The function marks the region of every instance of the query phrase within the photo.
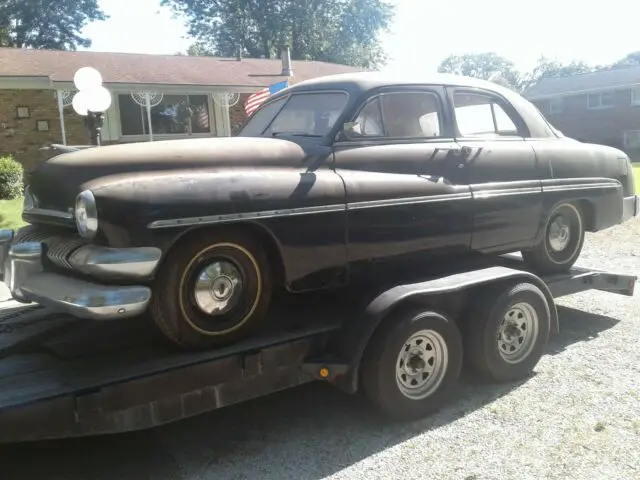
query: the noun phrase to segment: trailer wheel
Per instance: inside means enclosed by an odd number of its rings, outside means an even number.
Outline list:
[[[468,320],[465,338],[465,350],[470,366],[479,373],[492,381],[501,382],[513,381],[528,376],[540,360],[549,335],[551,318],[550,307],[542,291],[535,285],[528,283],[520,283],[515,285],[511,284],[507,289],[494,287],[482,292],[482,300],[474,307]]]
[[[579,257],[583,246],[585,235],[585,227],[582,214],[577,206],[571,203],[561,203],[552,210],[545,226],[544,237],[540,243],[533,248],[521,252],[524,261],[539,273],[547,274],[563,272],[571,268]]]
[[[374,406],[390,417],[399,420],[411,420],[423,417],[440,407],[449,396],[459,377],[462,364],[462,338],[455,322],[439,313],[412,308],[402,310],[386,320],[373,336],[362,360],[361,369],[362,383],[365,393]]]
[[[186,238],[164,261],[154,283],[150,311],[154,321],[163,334],[176,344],[187,347],[207,347],[228,345],[245,337],[255,330],[262,321],[270,301],[273,285],[267,258],[259,243],[240,229],[224,229],[216,232],[206,231]]]

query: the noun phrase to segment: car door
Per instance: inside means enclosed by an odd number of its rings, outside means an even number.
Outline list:
[[[467,152],[460,168],[464,171],[474,197],[474,209],[472,249],[485,252],[514,249],[529,244],[538,232],[542,211],[542,195],[540,171],[537,158],[531,144],[524,140],[527,136],[526,125],[504,98],[494,93],[481,89],[457,88],[446,88],[453,111],[456,143]]]
[[[471,193],[458,168],[451,168],[458,163],[455,158],[459,149],[453,138],[450,120],[444,107],[444,90],[438,87],[386,88],[374,92],[361,102],[350,119],[350,135],[339,135],[334,145],[334,163],[336,171],[343,179],[346,190],[349,262],[392,257],[419,251],[436,254],[466,252],[470,247],[472,219],[470,212]]]

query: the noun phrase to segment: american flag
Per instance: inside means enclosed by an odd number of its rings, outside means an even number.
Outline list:
[[[285,80],[268,86],[250,96],[245,102],[244,106],[247,116],[250,116],[262,103],[268,99],[268,97],[285,88],[288,87],[288,81]]]

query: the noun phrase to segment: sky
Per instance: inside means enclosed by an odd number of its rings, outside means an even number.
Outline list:
[[[609,0],[604,3],[595,3],[590,7],[584,1],[562,0],[509,1],[505,0],[392,0],[396,5],[396,14],[390,33],[383,35],[383,44],[391,58],[385,69],[413,74],[434,72],[442,60],[451,53],[474,53],[492,51],[513,61],[520,70],[531,70],[541,55],[567,62],[575,59],[594,64],[610,63],[633,51],[640,50],[640,36],[637,25],[640,12],[640,2],[629,0]],[[183,21],[172,18],[171,11],[158,5],[160,0],[100,0],[101,7],[111,18],[107,21],[88,25],[83,33],[94,41],[91,50],[118,52],[172,54],[185,50],[190,44]]]

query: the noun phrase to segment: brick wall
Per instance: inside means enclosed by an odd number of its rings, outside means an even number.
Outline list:
[[[232,107],[229,110],[231,133],[232,136],[236,135],[240,131],[247,119],[246,114],[244,110],[244,103],[251,94],[241,94],[238,102]]]
[[[42,152],[38,150],[43,146],[52,143],[62,143],[61,129],[56,98],[53,90],[0,90],[0,155],[12,154],[16,160],[22,163],[26,171],[32,170],[41,162],[50,156],[51,152]],[[65,126],[68,144],[85,144],[89,143],[88,135],[84,128],[83,119],[74,112],[71,106],[65,108]],[[30,118],[18,119],[16,110],[18,106],[30,108]],[[43,132],[37,131],[37,120],[48,120],[50,130]]]

